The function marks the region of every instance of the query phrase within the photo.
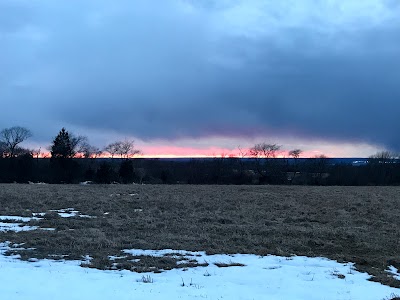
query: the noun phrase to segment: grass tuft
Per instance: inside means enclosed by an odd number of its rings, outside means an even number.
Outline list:
[[[390,296],[383,299],[381,300],[400,300],[400,295],[395,294],[391,294]]]
[[[143,275],[140,279],[136,280],[139,282],[146,283],[152,283],[154,282],[152,277],[149,275]]]

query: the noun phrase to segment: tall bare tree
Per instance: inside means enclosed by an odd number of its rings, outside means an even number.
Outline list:
[[[15,127],[6,128],[0,131],[0,142],[3,146],[5,151],[5,156],[9,157],[13,157],[16,156],[18,145],[26,140],[32,136],[32,134],[30,130],[24,127],[17,126],[13,126]]]
[[[87,147],[89,146],[88,139],[86,136],[78,135],[76,135],[72,133],[70,133],[69,135],[70,137],[70,141],[73,151],[75,157],[78,153],[84,153]]]

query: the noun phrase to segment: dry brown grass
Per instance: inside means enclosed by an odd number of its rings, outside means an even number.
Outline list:
[[[386,271],[388,264],[400,268],[400,187],[320,187],[298,186],[204,186],[182,185],[32,185],[2,184],[0,188],[0,215],[18,215],[29,216],[34,212],[47,212],[52,209],[73,208],[96,218],[61,218],[52,212],[40,221],[33,221],[28,224],[56,228],[56,231],[37,231],[14,233],[0,233],[0,241],[10,241],[14,243],[26,243],[23,247],[33,247],[37,250],[19,252],[25,259],[32,257],[43,258],[52,255],[67,255],[71,259],[80,259],[82,255],[90,255],[93,259],[91,266],[104,269],[116,268],[143,271],[195,266],[197,264],[177,264],[177,257],[141,257],[139,262],[131,261],[136,258],[131,256],[115,261],[108,260],[109,255],[122,256],[121,250],[134,248],[147,249],[163,249],[167,248],[197,251],[202,250],[210,254],[219,253],[251,253],[261,255],[274,254],[286,256],[295,255],[322,256],[341,261],[355,262],[358,270],[366,271],[375,276],[374,280],[399,288],[400,282],[387,275]]]

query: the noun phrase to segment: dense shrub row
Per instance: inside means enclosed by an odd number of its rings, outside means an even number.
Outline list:
[[[396,161],[385,163],[371,161],[361,166],[355,166],[344,163],[333,163],[328,159],[314,158],[297,161],[288,159],[249,159],[227,158],[193,159],[182,160],[152,159],[83,158],[79,159],[75,158],[35,158],[29,154],[11,158],[0,158],[0,182],[18,182],[77,183],[85,181],[90,181],[98,183],[133,183],[174,184],[178,183],[187,184],[292,184],[315,185],[396,185],[400,184],[400,164]]]

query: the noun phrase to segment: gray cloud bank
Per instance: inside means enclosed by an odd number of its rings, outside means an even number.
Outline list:
[[[0,0],[0,128],[17,124],[32,128],[37,139],[45,140],[57,133],[59,124],[67,124],[95,130],[113,130],[145,140],[216,136],[246,137],[276,135],[350,142],[364,142],[383,145],[389,149],[400,150],[400,17],[400,6],[397,1],[321,1],[140,1],[66,1]]]

